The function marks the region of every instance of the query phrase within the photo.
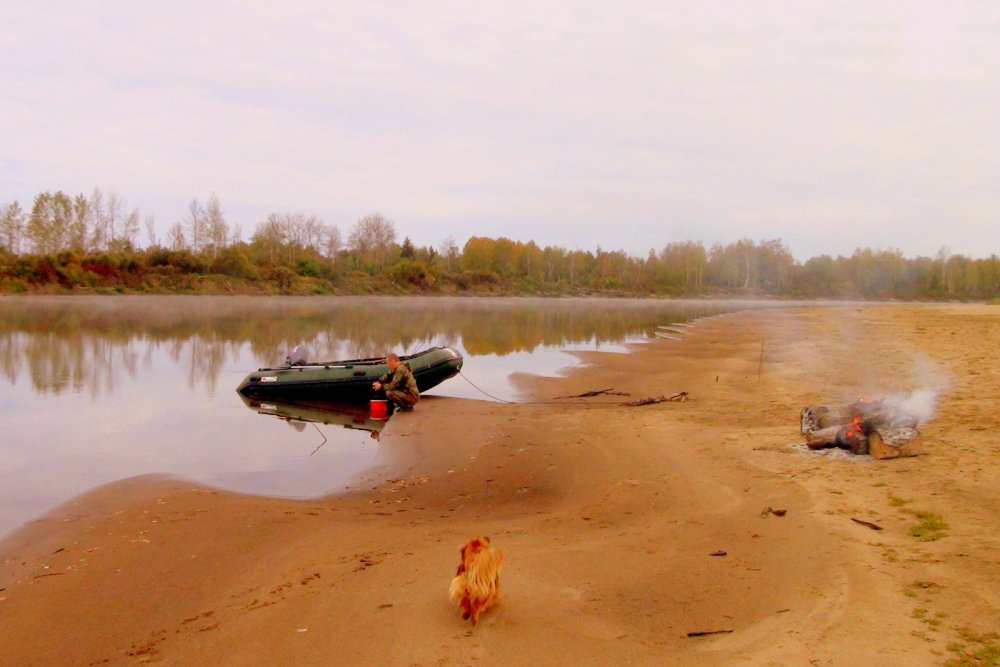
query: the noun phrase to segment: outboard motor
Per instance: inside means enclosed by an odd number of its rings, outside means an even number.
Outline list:
[[[284,365],[287,367],[302,365],[306,365],[307,351],[303,343],[294,347],[289,353],[285,360]]]

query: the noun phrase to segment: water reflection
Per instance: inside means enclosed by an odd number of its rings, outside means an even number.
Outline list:
[[[461,345],[468,354],[502,356],[544,348],[620,343],[672,318],[686,319],[730,308],[720,304],[611,299],[487,299],[366,297],[362,298],[264,298],[167,296],[163,297],[64,297],[0,298],[0,374],[13,385],[25,374],[36,393],[86,392],[94,396],[112,394],[123,376],[133,378],[150,364],[150,355],[162,351],[169,355],[192,388],[197,385],[214,392],[222,374],[249,351],[255,366],[278,364],[296,343],[305,343],[314,358],[334,359],[379,356],[391,349],[406,353],[437,345]]]
[[[276,417],[285,421],[299,432],[304,431],[307,424],[339,425],[345,428],[366,431],[373,440],[379,440],[381,431],[385,427],[388,417],[378,419],[372,418],[368,403],[349,403],[320,400],[278,400],[271,398],[265,400],[240,395],[244,404],[258,414]],[[317,429],[324,440],[318,447],[326,443],[326,436]]]

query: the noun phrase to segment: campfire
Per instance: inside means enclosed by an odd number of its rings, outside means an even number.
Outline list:
[[[809,448],[814,450],[835,447],[846,449],[857,455],[869,454],[878,459],[912,456],[922,453],[920,433],[917,428],[922,418],[915,412],[908,409],[903,401],[883,399],[861,399],[839,410],[824,406],[806,407],[801,412],[801,431]]]

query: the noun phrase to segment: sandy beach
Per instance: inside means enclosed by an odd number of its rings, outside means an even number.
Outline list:
[[[1000,646],[1000,567],[1000,410],[1000,307],[962,305],[850,306],[753,310],[699,321],[677,340],[657,340],[622,353],[585,353],[569,377],[515,377],[528,401],[515,405],[427,396],[413,412],[396,414],[383,432],[376,466],[338,495],[305,502],[228,494],[175,479],[139,477],[94,490],[13,533],[0,546],[0,652],[5,664],[392,665],[632,664],[765,665],[941,664]],[[935,417],[922,427],[925,455],[886,461],[811,453],[798,448],[800,408],[919,389],[938,395]],[[462,620],[446,595],[462,542],[483,534],[507,552],[502,601],[474,626]],[[639,398],[688,391],[690,401],[628,408],[617,395],[560,400],[555,397],[608,388]],[[924,541],[910,534],[922,513],[932,513],[948,524],[937,540]]]

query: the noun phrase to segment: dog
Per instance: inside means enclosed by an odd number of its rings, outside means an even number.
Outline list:
[[[480,614],[498,601],[500,588],[499,573],[505,558],[505,551],[492,547],[488,537],[483,536],[468,540],[460,549],[461,561],[457,569],[456,576],[452,579],[449,590],[451,600],[459,606],[465,620],[471,619],[474,626],[477,622]]]

